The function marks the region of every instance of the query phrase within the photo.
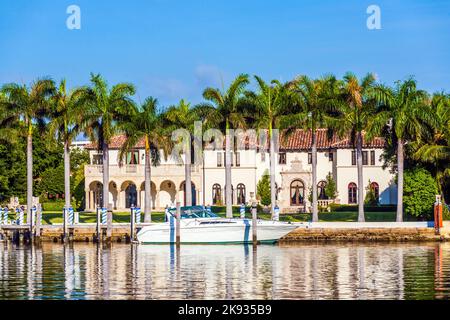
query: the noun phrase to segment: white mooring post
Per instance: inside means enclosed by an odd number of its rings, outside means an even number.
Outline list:
[[[4,216],[3,223],[6,224],[4,225],[9,224],[9,218],[8,214],[9,216],[9,211],[8,207],[5,207],[4,210]]]
[[[179,247],[180,245],[180,227],[181,211],[180,202],[177,202],[176,205],[176,246]]]
[[[257,206],[255,202],[252,205],[252,238],[253,246],[256,246],[257,244]]]
[[[241,219],[245,219],[245,205],[243,202],[240,207],[240,217]]]
[[[278,205],[279,204],[275,204],[274,209],[274,215],[273,220],[275,221],[279,221],[279,215],[280,209]]]

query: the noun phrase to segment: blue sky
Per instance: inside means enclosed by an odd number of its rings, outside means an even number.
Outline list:
[[[111,84],[127,80],[137,85],[136,101],[142,101],[149,95],[157,97],[162,105],[174,104],[182,97],[194,103],[200,102],[202,90],[207,86],[222,87],[222,82],[226,85],[239,73],[257,74],[266,79],[288,80],[299,74],[306,74],[314,78],[331,72],[340,77],[347,71],[352,71],[361,76],[369,72],[376,73],[380,81],[388,84],[411,75],[415,76],[421,88],[431,91],[450,90],[450,0],[412,0],[331,1],[271,0],[130,0],[126,1],[86,0],[16,0],[0,2],[0,82],[29,82],[39,76],[50,76],[57,80],[66,77],[70,86],[88,84],[90,72],[100,72]],[[69,30],[66,26],[66,9],[71,3],[81,7],[81,30]],[[381,30],[370,30],[366,28],[367,6],[375,4],[381,8]]]

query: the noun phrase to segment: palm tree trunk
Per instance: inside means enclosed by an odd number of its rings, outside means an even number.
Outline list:
[[[227,131],[225,136],[226,142],[225,163],[225,187],[226,213],[226,217],[228,218],[232,218],[233,214],[232,213],[232,196],[231,175],[231,157],[230,142],[230,138],[228,130]]]
[[[191,206],[192,204],[192,194],[191,173],[191,144],[189,139],[189,144],[186,148],[185,153],[185,194],[184,192],[185,198],[185,206]]]
[[[64,219],[64,234],[67,234],[68,222],[67,211],[71,205],[70,181],[70,157],[69,142],[67,139],[64,144],[64,178],[65,200],[65,207],[63,221]]]
[[[150,149],[148,143],[148,139],[146,139],[145,160],[145,179],[144,183],[145,193],[145,199],[144,218],[144,222],[147,223],[151,222],[152,199],[151,192],[151,160]]]
[[[109,212],[109,147],[108,143],[104,142],[103,143],[102,149],[103,153],[103,156],[102,154],[103,160],[103,207],[108,209],[107,218],[107,236],[109,239],[112,235],[112,212]]]
[[[312,221],[314,222],[318,222],[318,205],[317,184],[317,142],[316,131],[314,128],[312,131],[312,212]]]
[[[357,132],[356,151],[357,172],[358,176],[358,222],[365,222],[364,209],[364,187],[363,174],[362,151],[362,136],[361,132]]]
[[[275,163],[276,159],[275,154],[275,143],[272,131],[272,130],[271,126],[269,129],[270,139],[270,179],[271,201],[271,210],[272,220],[279,220],[279,217],[275,217],[275,212],[274,214],[276,202],[276,192],[277,192],[275,184]],[[265,153],[265,150],[261,151]]]
[[[397,205],[397,210],[396,221],[398,222],[402,222],[403,220],[403,199],[404,177],[404,143],[402,139],[398,139],[397,151],[398,171],[398,183],[397,188],[398,186]]]
[[[33,153],[32,142],[32,127],[31,120],[27,120],[29,121],[28,127],[27,144],[27,217],[27,221],[30,226],[30,230],[32,233],[33,227],[32,207],[33,205],[33,156],[32,151]]]

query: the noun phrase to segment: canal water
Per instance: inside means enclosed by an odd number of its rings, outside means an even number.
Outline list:
[[[182,246],[178,252],[173,246],[152,246],[116,244],[109,246],[89,244],[60,245],[51,243],[30,247],[0,243],[0,299],[450,299],[450,243],[410,244],[308,244],[260,246],[255,251],[252,246]]]

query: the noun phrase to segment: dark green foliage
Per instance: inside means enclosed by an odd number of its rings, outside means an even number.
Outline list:
[[[260,180],[257,185],[257,195],[262,205],[266,206],[271,204],[270,182],[270,176],[266,173],[265,173]]]
[[[404,209],[405,213],[418,217],[430,219],[433,213],[433,207],[435,200],[435,195],[439,194],[437,184],[435,179],[430,172],[423,168],[417,167],[419,168],[410,169],[405,171],[404,180]]]
[[[20,196],[25,195],[26,187],[26,172],[25,161],[26,163],[25,152],[18,145],[5,142],[0,143],[0,202],[9,202],[9,197],[14,196]]]

